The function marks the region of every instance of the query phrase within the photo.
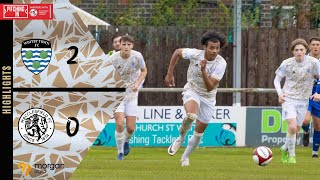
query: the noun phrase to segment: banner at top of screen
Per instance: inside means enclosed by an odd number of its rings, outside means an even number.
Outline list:
[[[0,20],[52,20],[53,18],[53,4],[0,4]]]

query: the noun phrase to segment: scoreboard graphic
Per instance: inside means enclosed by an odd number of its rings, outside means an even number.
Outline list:
[[[69,1],[52,1],[41,2],[48,4],[54,4],[53,9],[54,15],[52,20],[15,20],[13,27],[13,116],[13,179],[69,179],[108,121],[113,117],[113,113],[125,95],[125,85],[102,50],[89,30],[72,7]],[[25,1],[14,1],[18,4],[23,4]]]

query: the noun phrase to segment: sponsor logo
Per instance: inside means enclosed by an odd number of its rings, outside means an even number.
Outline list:
[[[53,163],[49,164],[35,164],[33,165],[35,170],[33,171],[38,174],[47,173],[47,170],[51,170],[53,171],[57,169],[63,169],[65,165],[63,164],[58,164]]]
[[[63,163],[61,164],[52,163],[50,164],[34,164],[33,167],[29,164],[23,162],[19,162],[18,167],[19,168],[21,168],[22,172],[26,175],[24,176],[28,176],[32,168],[33,170],[34,168],[33,172],[37,174],[40,174],[47,173],[47,170],[51,170],[53,171],[57,169],[63,169],[65,165]]]
[[[31,9],[29,13],[30,15],[30,16],[34,17],[37,16],[38,12],[36,9]]]
[[[52,20],[53,18],[53,4],[0,4],[0,20]]]
[[[19,170],[21,167],[22,172],[26,175],[24,176],[28,176],[31,169],[31,166],[30,165],[23,162],[19,162],[18,166]]]
[[[222,123],[220,134],[215,137],[217,142],[222,145],[225,146],[230,146],[235,145],[236,141],[236,124],[230,123],[224,123],[223,125]]]

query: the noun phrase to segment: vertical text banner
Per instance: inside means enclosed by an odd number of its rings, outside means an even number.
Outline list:
[[[149,146],[154,147],[169,146],[179,135],[179,130],[182,121],[186,114],[184,110],[183,106],[155,106],[151,107],[147,106],[140,106],[137,118],[136,131],[130,140],[131,146]],[[245,126],[245,115],[246,113],[245,108],[228,107],[224,107],[216,107],[213,116],[214,120],[210,122],[206,130],[200,143],[200,146],[244,146]],[[93,145],[112,146],[116,146],[114,135],[116,125],[114,119],[111,119],[95,141]],[[191,137],[194,131],[195,122],[193,125],[187,135],[188,140]],[[187,141],[185,141],[183,146],[187,146]]]

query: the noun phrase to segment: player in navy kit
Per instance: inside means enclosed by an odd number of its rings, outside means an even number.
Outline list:
[[[318,94],[320,94],[320,90],[318,89],[319,90],[316,89],[317,85],[319,82],[319,76],[315,76],[314,79],[315,84],[314,85],[312,91],[313,96],[310,98],[309,103],[308,110],[303,123],[302,127],[304,131],[303,140],[303,145],[308,147],[309,141],[310,125],[311,115],[312,117],[314,129],[313,140],[313,146],[312,157],[314,158],[318,158],[318,152],[320,141],[320,103],[317,98]],[[312,37],[309,42],[310,43],[309,45],[310,53],[309,55],[319,60],[320,62],[320,37]]]

